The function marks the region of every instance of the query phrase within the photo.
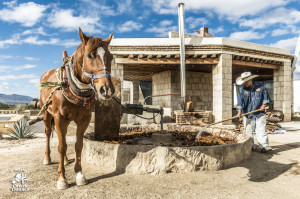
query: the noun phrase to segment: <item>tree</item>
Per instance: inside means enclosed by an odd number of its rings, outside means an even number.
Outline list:
[[[5,110],[9,108],[8,104],[5,104],[0,102],[0,108],[1,110]]]

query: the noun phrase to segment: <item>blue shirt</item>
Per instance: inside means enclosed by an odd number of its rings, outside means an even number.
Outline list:
[[[266,89],[263,83],[261,82],[254,82],[253,80],[253,87],[251,88],[243,86],[240,90],[239,97],[238,95],[238,100],[237,109],[242,111],[243,114],[246,113],[259,109],[260,109],[261,106],[270,102],[268,94]],[[263,111],[257,111],[259,112],[252,113],[248,115],[246,115],[247,118],[258,117],[259,117],[265,114],[265,112]]]

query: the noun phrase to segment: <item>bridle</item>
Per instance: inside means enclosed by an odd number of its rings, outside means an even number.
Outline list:
[[[107,74],[106,67],[104,63],[104,61],[102,61],[104,66],[102,70],[99,71],[104,71],[104,74],[99,74],[95,75],[87,72],[84,70],[84,56],[83,58],[83,63],[81,68],[83,73],[83,77],[85,80],[85,77],[89,77],[91,79],[91,83],[90,84],[92,89],[93,89],[95,93],[97,92],[95,88],[94,87],[94,81],[98,79],[107,78],[109,78],[110,80],[111,76],[110,74]]]

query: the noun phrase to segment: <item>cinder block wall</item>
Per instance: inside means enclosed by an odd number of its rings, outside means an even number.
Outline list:
[[[152,76],[152,95],[156,95],[169,94],[171,93],[171,71],[166,71],[159,73]],[[152,100],[152,104],[155,105],[159,105],[165,107],[171,107],[171,96],[162,96],[160,97],[153,97]]]
[[[210,73],[193,72],[187,71],[186,74],[186,98],[189,102],[189,96],[194,103],[195,110],[212,110],[212,74]],[[161,73],[153,75],[152,82],[153,95],[165,94],[172,93],[180,93],[180,71],[166,71]],[[174,95],[170,96],[157,97],[153,98],[153,105],[163,105],[164,107],[168,107],[172,108],[172,111],[180,109],[181,97],[180,95]]]

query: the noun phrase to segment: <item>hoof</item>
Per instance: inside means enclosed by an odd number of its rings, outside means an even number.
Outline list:
[[[51,164],[51,160],[44,159],[43,164],[46,165],[50,165]]]
[[[86,185],[87,183],[87,181],[84,175],[80,172],[79,171],[76,175],[76,185],[79,186]]]
[[[57,181],[57,189],[61,190],[66,189],[69,187],[68,182],[67,184],[67,180],[63,180],[65,181]]]

